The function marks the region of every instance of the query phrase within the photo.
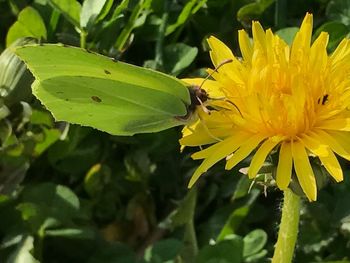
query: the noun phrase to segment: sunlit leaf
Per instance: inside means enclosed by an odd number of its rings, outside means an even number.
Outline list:
[[[31,253],[33,249],[33,245],[34,239],[32,236],[23,236],[22,240],[17,246],[16,250],[11,254],[6,262],[7,263],[39,263],[39,261],[35,259]]]
[[[238,10],[237,14],[237,18],[240,22],[245,23],[250,23],[251,20],[259,18],[265,10],[275,2],[275,0],[256,0],[255,2],[245,5]]]
[[[197,12],[200,8],[206,4],[207,0],[191,0],[186,2],[186,4],[179,15],[176,22],[170,25],[166,28],[166,35],[168,35],[172,33],[178,28],[184,24],[185,24],[188,19]]]
[[[16,40],[20,38],[27,37],[32,37],[38,39],[47,39],[47,34],[45,25],[40,15],[33,7],[27,7],[19,13],[17,21],[12,25],[7,34],[6,38],[6,42],[7,48],[11,44]]]
[[[80,17],[80,24],[81,28],[89,28],[107,15],[114,1],[110,0],[85,0],[83,3],[81,10]]]
[[[172,44],[165,47],[164,52],[164,60],[163,62],[165,66],[165,70],[171,74],[176,76],[180,73],[192,63],[196,57],[199,50],[195,47],[191,47],[182,43],[175,43],[177,44]]]
[[[80,24],[80,18],[81,6],[79,2],[75,0],[49,0],[49,3],[58,11],[71,23],[75,26],[79,28]]]

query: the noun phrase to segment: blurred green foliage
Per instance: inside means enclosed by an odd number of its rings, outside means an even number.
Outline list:
[[[87,262],[91,263],[108,262],[134,263],[139,262],[157,262],[237,263],[269,262],[276,238],[280,211],[281,193],[273,187],[268,188],[266,197],[262,194],[271,178],[269,168],[252,184],[243,173],[246,162],[230,172],[224,171],[222,164],[209,171],[192,190],[187,189],[187,182],[198,163],[190,159],[191,152],[186,149],[181,154],[177,140],[180,136],[180,129],[172,129],[160,133],[125,137],[111,136],[89,128],[54,122],[52,117],[31,94],[30,87],[33,78],[19,59],[6,47],[34,42],[61,43],[83,47],[130,63],[150,67],[179,77],[198,76],[205,74],[203,69],[211,66],[205,39],[210,35],[218,36],[239,55],[236,30],[244,28],[249,32],[252,19],[259,19],[265,28],[271,27],[290,44],[306,12],[314,13],[315,38],[322,30],[330,33],[329,52],[333,50],[341,39],[350,34],[350,2],[346,0],[220,0],[95,0],[0,0],[0,50],[0,169],[0,262]],[[299,263],[307,262],[350,263],[350,180],[346,175],[344,183],[323,182],[326,186],[320,191],[317,203],[303,203],[299,239],[295,259]],[[345,175],[349,174],[349,167],[344,162]]]

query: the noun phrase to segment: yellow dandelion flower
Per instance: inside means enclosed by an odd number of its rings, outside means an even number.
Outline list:
[[[199,112],[201,120],[185,128],[180,143],[184,146],[211,145],[192,155],[193,159],[204,159],[190,180],[189,186],[193,185],[200,176],[221,159],[226,158],[226,169],[231,169],[254,151],[248,172],[249,178],[254,178],[272,150],[277,149],[279,158],[276,175],[276,185],[284,191],[290,183],[293,167],[300,185],[310,202],[317,199],[316,180],[309,159],[310,153],[318,157],[329,174],[338,182],[343,180],[342,170],[335,154],[350,161],[350,113],[348,109],[350,102],[350,40],[344,39],[329,57],[327,53],[328,34],[324,32],[311,44],[313,18],[311,14],[307,14],[290,47],[269,29],[264,31],[259,22],[253,22],[252,27],[253,43],[244,30],[239,31],[239,44],[243,59],[237,59],[226,45],[214,37],[208,39],[211,50],[210,54],[214,67],[228,59],[232,60],[213,73],[213,80],[206,81],[203,86],[212,98],[224,97],[224,100],[209,100],[209,105],[216,109],[209,115],[203,112]],[[192,84],[200,83],[201,79],[185,80]]]

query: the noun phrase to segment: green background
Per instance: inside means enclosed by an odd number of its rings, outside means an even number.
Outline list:
[[[119,262],[123,263],[146,262],[196,262],[200,263],[209,262],[270,262],[277,233],[282,195],[273,185],[271,166],[267,164],[254,184],[248,180],[241,169],[247,166],[247,160],[231,171],[225,171],[221,162],[204,175],[192,190],[187,189],[188,180],[199,163],[190,159],[193,149],[185,149],[181,154],[178,139],[182,136],[180,127],[153,134],[136,135],[131,137],[114,136],[89,128],[53,121],[52,117],[31,94],[30,85],[34,79],[17,57],[5,47],[27,43],[62,43],[82,47],[128,63],[155,69],[180,78],[206,76],[205,69],[211,66],[206,38],[212,34],[225,42],[239,57],[236,31],[243,28],[250,32],[251,20],[259,20],[265,28],[271,28],[290,43],[306,12],[314,14],[314,38],[322,31],[330,32],[329,52],[332,52],[341,39],[350,33],[350,1],[342,0],[249,1],[245,0],[143,0],[117,1],[33,0],[0,0],[0,116],[0,262]],[[335,184],[315,160],[314,167],[320,189],[317,202],[309,203],[304,200],[302,208],[299,237],[295,258],[296,263],[313,262],[344,263],[350,261],[350,188],[348,163],[341,161],[345,174],[345,183]]]

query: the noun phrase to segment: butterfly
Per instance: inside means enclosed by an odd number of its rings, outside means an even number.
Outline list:
[[[160,72],[114,60],[105,56],[75,47],[56,44],[25,46],[16,48],[15,52],[25,63],[35,77],[32,87],[33,93],[52,114],[57,121],[64,121],[85,126],[89,126],[114,135],[129,136],[138,133],[145,133],[156,132],[172,127],[186,124],[192,117],[198,105],[205,109],[204,103],[209,99],[209,95],[199,86],[191,86],[176,78]]]

